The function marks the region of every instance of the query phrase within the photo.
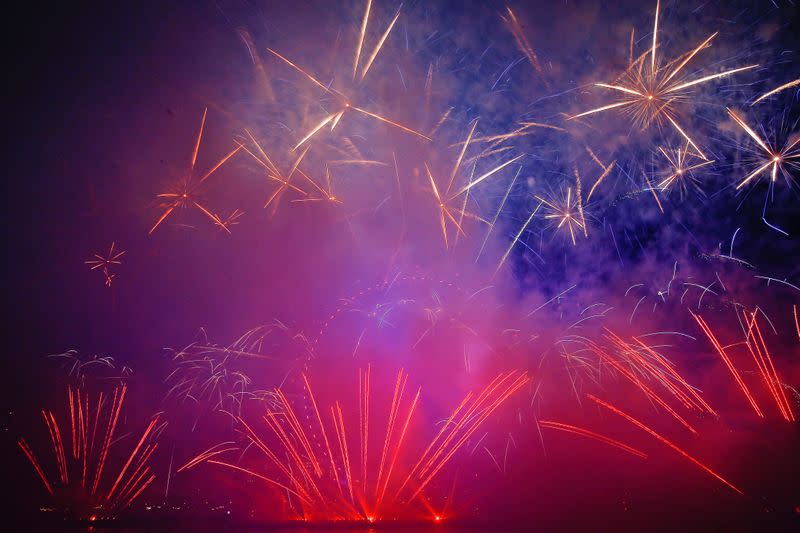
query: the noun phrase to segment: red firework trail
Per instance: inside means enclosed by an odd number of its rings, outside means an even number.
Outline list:
[[[265,457],[274,468],[272,472],[262,473],[222,460],[218,456],[239,449],[230,442],[218,444],[195,457],[177,471],[184,471],[205,462],[245,473],[283,490],[289,503],[302,519],[374,521],[403,514],[405,507],[417,499],[430,510],[422,491],[433,481],[486,420],[511,396],[529,382],[527,373],[516,371],[500,374],[477,394],[467,394],[422,453],[414,452],[408,442],[413,418],[419,403],[421,388],[413,392],[408,390],[408,374],[402,369],[397,373],[388,412],[371,410],[371,374],[369,365],[365,371],[359,371],[359,402],[357,431],[349,430],[352,423],[339,400],[334,401],[327,412],[321,410],[308,379],[303,374],[303,382],[312,416],[304,423],[297,413],[297,408],[280,389],[276,390],[277,406],[269,409],[263,418],[270,432],[262,436],[243,418],[238,419],[248,439]],[[383,444],[374,452],[369,451],[369,442],[374,438]],[[358,445],[353,447],[352,435],[357,435]],[[404,458],[415,453],[415,460],[409,461]],[[385,426],[376,423],[378,418],[386,421]]]
[[[677,421],[692,433],[697,434],[696,429],[687,421],[633,371],[625,366],[622,361],[613,356],[601,346],[591,341],[587,345],[600,357],[601,361],[606,362],[638,388],[649,398],[671,415]],[[642,363],[643,359],[636,354],[636,350],[632,350],[630,345],[612,333],[609,338],[615,343],[617,348],[622,348],[622,353],[630,365],[647,373],[654,376],[674,394],[678,394],[680,398],[686,398],[672,385],[665,385],[669,382],[662,378],[660,371],[656,372],[654,366],[648,362]]]
[[[606,328],[607,336],[633,366],[645,374],[650,376],[661,384],[681,403],[688,409],[695,409],[704,410],[716,416],[717,414],[705,401],[699,394],[674,368],[673,364],[667,360],[657,352],[637,338],[634,338],[635,345],[627,342]]]
[[[627,452],[642,459],[648,458],[646,454],[634,448],[609,437],[593,432],[584,428],[553,421],[540,420],[539,425],[545,428],[558,430],[574,434],[592,439],[612,446]]]
[[[720,343],[704,319],[700,316],[690,311],[693,317],[706,335],[720,356],[749,402],[754,411],[759,417],[763,418],[764,416],[747,386],[744,382],[739,372],[732,362],[725,349]]]
[[[134,448],[127,457],[123,467],[113,477],[113,481],[108,488],[101,488],[107,461],[117,438],[120,414],[127,392],[126,384],[114,388],[111,394],[100,393],[96,402],[92,402],[88,393],[80,388],[68,387],[69,433],[64,433],[52,410],[41,410],[50,438],[51,446],[57,468],[56,476],[48,476],[34,451],[24,438],[19,439],[18,444],[31,463],[49,494],[59,503],[64,503],[60,499],[66,496],[69,488],[79,487],[87,510],[94,514],[98,511],[110,515],[129,507],[136,499],[155,479],[150,466],[150,459],[158,446],[157,437],[164,425],[159,425],[159,416],[153,417]],[[63,435],[70,437],[66,444]]]
[[[682,449],[641,422],[610,404],[602,400],[591,394],[587,394],[587,397],[600,405],[624,418],[636,426],[645,431],[690,461],[704,471],[710,474],[736,492],[742,495],[745,494],[739,489],[720,475],[690,455]]]
[[[756,318],[756,311],[751,312],[749,319],[746,312],[742,311],[743,318],[748,325],[745,343],[770,393],[775,401],[782,416],[788,422],[794,422],[795,418],[774,364],[773,359],[769,351]]]

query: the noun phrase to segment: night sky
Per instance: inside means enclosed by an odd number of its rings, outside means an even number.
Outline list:
[[[397,370],[408,371],[407,400],[422,388],[398,469],[408,469],[469,391],[477,393],[500,374],[527,377],[467,439],[419,499],[388,507],[380,519],[464,521],[616,528],[778,525],[799,517],[800,308],[800,169],[798,84],[756,99],[798,78],[798,8],[792,1],[662,1],[653,49],[653,2],[372,2],[360,59],[353,67],[366,3],[360,2],[241,2],[93,3],[55,7],[27,6],[7,22],[8,133],[4,218],[6,259],[2,467],[16,487],[6,503],[29,516],[54,503],[17,443],[24,436],[53,477],[57,468],[40,409],[49,409],[69,427],[68,385],[98,394],[124,382],[129,390],[110,462],[118,467],[154,415],[159,417],[158,446],[150,461],[154,482],[119,516],[145,516],[145,507],[177,507],[186,519],[222,511],[244,521],[331,520],[344,517],[297,501],[238,472],[204,463],[179,474],[175,469],[218,442],[233,442],[241,448],[228,460],[279,477],[281,472],[257,455],[242,422],[264,425],[263,412],[277,409],[276,388],[311,421],[306,375],[325,410],[339,400],[351,425],[346,438],[358,447],[359,372],[371,371],[373,431],[385,431]],[[641,451],[646,460],[591,438],[546,427],[550,421],[588,430]],[[112,244],[125,255],[105,273],[88,263]],[[592,398],[624,411],[692,457],[686,456]],[[103,361],[75,370],[73,363],[106,357]],[[202,123],[194,171],[187,174]],[[378,450],[383,438],[377,433],[367,440]]]

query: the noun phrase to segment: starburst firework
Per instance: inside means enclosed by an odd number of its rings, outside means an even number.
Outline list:
[[[612,90],[621,95],[618,101],[571,116],[570,120],[614,109],[618,109],[630,114],[635,124],[644,129],[653,124],[660,126],[668,124],[705,160],[705,154],[679,123],[679,106],[692,100],[691,88],[740,72],[756,68],[759,65],[750,65],[692,79],[687,79],[683,74],[684,67],[701,51],[709,46],[718,33],[713,34],[692,50],[674,59],[664,62],[657,56],[658,40],[658,21],[660,9],[660,0],[657,1],[651,48],[631,62],[626,71],[614,83],[595,83],[594,86]]]
[[[170,216],[176,212],[191,208],[197,209],[219,227],[230,233],[228,227],[220,218],[205,205],[201,189],[207,179],[213,175],[218,169],[241,149],[243,145],[239,145],[227,154],[208,170],[200,175],[196,175],[196,163],[205,125],[207,113],[207,108],[205,108],[202,117],[197,139],[192,154],[188,171],[178,182],[172,191],[161,193],[157,195],[161,202],[161,206],[164,210],[149,231],[150,235]]]

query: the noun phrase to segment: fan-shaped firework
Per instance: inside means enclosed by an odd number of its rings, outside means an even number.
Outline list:
[[[111,518],[131,505],[155,479],[152,467],[152,457],[158,446],[158,436],[164,426],[155,415],[135,443],[120,455],[120,415],[127,395],[127,385],[121,384],[108,393],[101,392],[94,400],[91,394],[81,387],[67,389],[68,423],[60,422],[52,410],[42,410],[41,414],[50,436],[50,447],[54,460],[43,464],[39,455],[23,437],[17,443],[30,462],[56,507],[70,515],[82,519]],[[48,472],[51,462],[55,462],[57,474],[53,475]]]
[[[432,513],[432,518],[438,521],[443,513],[434,511],[423,492],[490,416],[512,395],[530,381],[524,373],[514,372],[499,375],[477,394],[468,393],[424,449],[409,451],[417,444],[409,433],[422,390],[407,390],[408,374],[401,369],[397,375],[391,401],[378,404],[388,411],[380,410],[376,418],[370,366],[359,372],[359,394],[357,415],[349,411],[344,401],[336,400],[327,407],[319,403],[307,378],[302,375],[312,417],[302,417],[298,406],[294,405],[280,389],[276,390],[276,405],[268,410],[263,418],[269,430],[267,435],[242,417],[238,422],[249,441],[267,463],[268,471],[264,472],[235,464],[224,458],[237,448],[226,443],[216,445],[189,461],[179,471],[207,463],[231,469],[249,475],[281,490],[300,520],[344,520],[372,522],[393,518],[413,516],[420,512],[408,508],[412,502],[419,501]],[[377,450],[370,448],[382,440],[382,446]]]

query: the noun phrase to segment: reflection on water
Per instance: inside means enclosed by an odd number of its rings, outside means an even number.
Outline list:
[[[285,533],[356,532],[382,532],[405,533],[418,532],[457,533],[469,531],[503,531],[515,528],[483,525],[462,523],[396,522],[388,522],[380,524],[336,524],[332,523],[316,524],[270,524],[266,523],[258,524],[237,522],[230,520],[176,520],[130,524],[113,523],[96,525],[76,524],[55,521],[48,523],[31,524],[27,530],[38,533],[57,531],[96,533],[169,533],[178,532],[209,533],[213,532],[236,533],[276,532]]]

